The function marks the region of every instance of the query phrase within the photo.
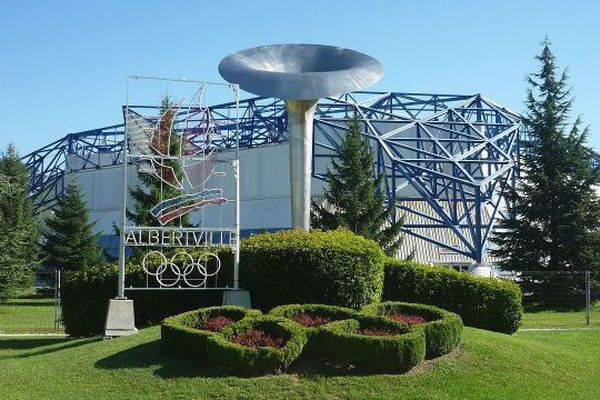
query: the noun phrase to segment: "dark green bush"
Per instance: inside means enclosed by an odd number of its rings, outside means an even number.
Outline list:
[[[190,357],[197,360],[206,360],[208,356],[207,348],[208,338],[219,334],[217,333],[196,328],[209,318],[216,316],[225,316],[237,321],[247,317],[255,317],[261,315],[260,311],[233,306],[220,306],[218,307],[210,307],[191,311],[167,318],[162,322],[161,329],[161,339],[163,347],[167,353]]]
[[[492,278],[483,278],[440,267],[431,267],[407,261],[388,259],[385,269],[384,289],[382,299],[386,301],[402,301],[434,305],[459,314],[466,325],[504,333],[513,333],[518,329],[522,315],[521,292],[518,286],[513,282]]]
[[[376,243],[348,231],[340,230],[327,232],[319,231],[306,232],[301,230],[293,230],[254,236],[243,241],[242,246],[240,266],[240,276],[241,286],[250,291],[254,307],[265,311],[282,304],[303,303],[321,303],[358,309],[366,304],[379,300],[383,284],[383,267],[385,256]]]
[[[361,317],[356,319],[336,321],[322,327],[322,347],[319,352],[327,358],[336,361],[350,363],[362,370],[377,372],[405,372],[419,364],[425,358],[425,334],[423,329],[419,327],[410,328],[405,324],[397,323],[381,317]],[[360,328],[391,328],[400,329],[401,334],[390,336],[367,336],[358,333]]]
[[[450,352],[460,344],[462,338],[463,324],[459,315],[446,311],[434,306],[419,304],[396,302],[384,302],[366,306],[362,309],[365,314],[379,316],[387,317],[395,313],[400,313],[406,315],[414,315],[423,317],[429,321],[420,325],[424,330],[426,339],[426,358],[433,358]]]
[[[360,316],[359,312],[352,309],[336,306],[331,306],[319,304],[293,304],[278,306],[270,311],[268,315],[292,319],[298,315],[303,313],[331,318],[331,322],[338,320],[356,318]],[[306,331],[308,339],[304,352],[311,354],[316,353],[322,347],[321,343],[321,331],[323,326],[319,327],[303,327]]]
[[[62,317],[66,332],[73,336],[93,336],[103,334],[108,304],[108,300],[115,297],[117,293],[118,269],[116,263],[103,267],[94,267],[66,273],[61,291],[62,303]],[[166,317],[202,307],[222,305],[222,291],[186,290],[182,291],[132,290],[126,290],[126,296],[134,301],[135,319],[138,327],[159,323]],[[232,286],[232,256],[230,251],[226,249],[218,249],[218,254],[222,261],[222,268],[219,274],[217,283],[221,286]],[[137,261],[134,257],[127,266],[127,286],[132,285],[144,286],[146,277]]]
[[[206,349],[206,358],[209,362],[220,366],[225,372],[246,375],[252,375],[279,372],[286,368],[299,357],[307,340],[306,332],[301,326],[289,320],[270,316],[262,316],[242,320],[225,328],[220,334],[208,337]],[[252,329],[259,329],[284,338],[285,344],[282,348],[268,347],[248,347],[231,342],[232,337]]]

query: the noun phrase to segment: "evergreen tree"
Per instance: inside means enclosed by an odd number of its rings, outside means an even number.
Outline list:
[[[345,228],[365,237],[376,241],[386,253],[393,255],[402,243],[401,229],[403,224],[403,218],[397,218],[396,213],[395,200],[387,206],[383,194],[380,189],[384,175],[373,176],[374,155],[367,139],[362,136],[361,122],[356,113],[352,120],[348,123],[346,135],[342,140],[336,155],[337,159],[332,160],[333,172],[330,168],[327,172],[329,187],[324,196],[327,204],[320,205],[313,201],[311,217],[312,227],[327,230]]]
[[[161,201],[178,196],[180,193],[179,189],[174,188],[169,185],[163,183],[150,174],[144,173],[138,171],[137,176],[142,185],[138,185],[134,189],[130,190],[130,194],[135,204],[133,210],[126,210],[127,217],[138,226],[157,226],[156,218],[151,215],[149,210]],[[176,117],[176,110],[169,96],[165,96],[162,100],[161,104],[160,113],[162,117],[157,127],[159,133],[153,137],[151,149],[155,149],[155,154],[159,154],[157,150],[164,154],[168,154],[175,156],[179,155],[180,150],[181,138],[176,134],[171,134],[171,129]],[[181,166],[174,160],[165,160],[164,164],[174,169],[176,174],[181,178],[182,174]],[[176,225],[189,226],[189,216],[185,215],[179,219],[173,221],[167,225]],[[166,172],[163,176],[167,176]]]
[[[600,171],[592,166],[593,154],[585,144],[589,129],[581,129],[580,117],[570,126],[569,115],[572,105],[571,90],[568,86],[568,77],[566,71],[559,73],[548,40],[542,43],[542,52],[536,58],[540,63],[539,71],[528,76],[527,111],[526,120],[531,136],[524,149],[521,168],[522,174],[517,186],[509,194],[509,218],[501,221],[498,231],[493,239],[498,248],[491,253],[500,259],[500,268],[511,271],[570,271],[598,269],[600,260],[600,202],[594,190],[600,183]],[[554,306],[552,299],[572,300],[582,299],[583,279],[579,276],[564,274],[545,273],[541,274],[522,274],[526,293],[533,293],[532,300],[541,305]]]
[[[17,289],[24,287],[31,283],[32,273],[37,265],[38,251],[38,234],[32,211],[32,205],[28,195],[29,181],[29,175],[26,167],[21,161],[15,147],[11,143],[0,159],[0,172],[2,184],[0,191],[0,301],[14,294]]]
[[[99,234],[92,234],[95,223],[90,221],[89,212],[80,190],[76,184],[72,182],[68,186],[64,196],[60,197],[51,217],[46,220],[46,227],[42,249],[46,264],[53,268],[64,270],[74,270],[96,265],[102,262],[102,255],[100,247],[97,243]]]

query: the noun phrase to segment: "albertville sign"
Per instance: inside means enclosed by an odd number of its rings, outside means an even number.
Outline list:
[[[124,242],[126,246],[149,246],[172,247],[192,247],[221,245],[225,244],[230,246],[234,245],[235,238],[234,229],[228,230],[220,229],[216,230],[197,228],[180,228],[142,227],[126,227],[124,234]]]

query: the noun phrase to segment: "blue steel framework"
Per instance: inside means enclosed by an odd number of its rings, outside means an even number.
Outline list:
[[[396,201],[400,210],[414,215],[419,222],[406,224],[404,231],[480,263],[484,259],[487,240],[503,207],[504,192],[517,176],[519,143],[526,133],[520,116],[479,95],[464,95],[382,92],[356,92],[339,97],[320,100],[315,113],[313,177],[325,181],[327,167],[345,130],[346,122],[356,112],[362,121],[364,134],[368,137],[376,155],[374,173],[385,175],[383,188],[389,201]],[[99,168],[99,153],[108,153],[113,166],[120,163],[123,146],[123,124],[71,134],[23,157],[31,172],[31,195],[38,213],[51,208],[55,200],[63,191],[65,173],[69,171],[67,160],[76,160],[77,170]],[[267,146],[287,141],[286,111],[283,101],[271,98],[255,97],[240,102],[240,149]],[[230,117],[234,103],[225,103],[198,111],[198,118],[209,118],[222,133],[232,132],[215,145],[224,150],[233,147],[235,124]],[[445,229],[446,235],[431,235],[432,230]],[[129,106],[141,112],[154,106]],[[200,128],[194,140],[202,141],[204,132]],[[427,207],[410,207],[416,200]]]

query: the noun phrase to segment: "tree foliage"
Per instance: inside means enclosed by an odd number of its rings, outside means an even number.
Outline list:
[[[91,222],[88,209],[77,184],[71,182],[68,186],[64,196],[60,197],[51,217],[46,220],[46,226],[42,248],[45,263],[50,267],[63,270],[76,270],[100,264],[102,260],[102,252],[97,242],[99,234],[93,234],[93,228],[96,222]]]
[[[37,265],[38,251],[38,232],[33,216],[32,205],[28,195],[29,181],[29,175],[26,167],[21,161],[15,146],[10,144],[0,158],[0,301],[14,294],[16,290],[25,286],[31,282],[32,273]]]
[[[593,167],[593,152],[585,145],[589,132],[588,128],[582,128],[580,118],[570,125],[570,113],[572,106],[572,98],[566,70],[559,72],[548,40],[542,43],[541,53],[536,57],[540,64],[539,70],[528,76],[527,113],[525,121],[529,129],[530,139],[525,145],[521,168],[522,174],[517,186],[509,194],[509,218],[500,222],[500,229],[493,240],[498,247],[492,254],[500,258],[501,269],[515,271],[570,271],[598,269],[600,260],[600,202],[595,190],[600,184],[600,171]],[[551,290],[555,296],[581,297],[582,277],[574,279],[564,274],[542,274],[530,279],[524,278],[525,291],[533,293],[536,300],[542,303],[551,302],[545,294]]]
[[[327,204],[320,205],[313,201],[311,217],[312,227],[327,230],[342,228],[348,229],[355,233],[376,241],[386,253],[393,255],[402,244],[401,230],[403,223],[403,218],[397,218],[394,200],[387,205],[381,189],[384,174],[374,177],[373,169],[374,161],[373,152],[367,139],[363,137],[360,118],[355,114],[352,120],[348,123],[346,135],[343,137],[336,155],[337,159],[332,160],[332,169],[328,169],[327,174],[329,186],[324,195]]]

